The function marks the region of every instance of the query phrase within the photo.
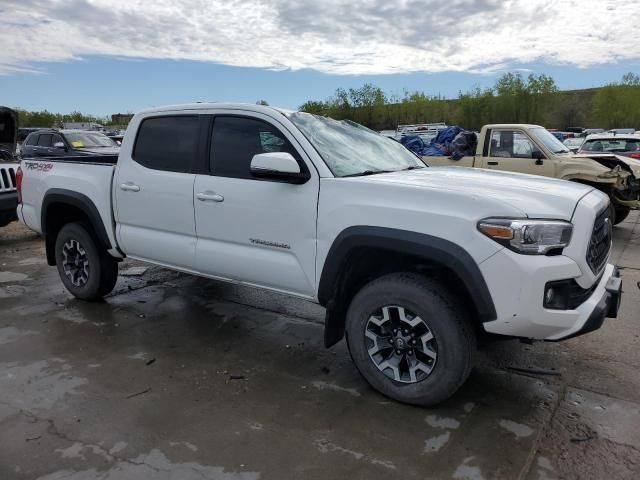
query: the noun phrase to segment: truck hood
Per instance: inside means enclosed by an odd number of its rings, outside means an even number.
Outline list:
[[[383,183],[403,185],[413,187],[452,192],[469,197],[469,201],[480,202],[484,199],[490,199],[517,208],[530,218],[548,218],[570,220],[579,200],[589,193],[594,188],[581,184],[531,175],[462,167],[431,167],[423,169],[379,174],[354,178],[374,184]]]

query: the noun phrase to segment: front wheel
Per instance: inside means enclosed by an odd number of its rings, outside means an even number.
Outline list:
[[[625,207],[615,206],[614,209],[615,214],[614,217],[613,225],[618,225],[618,224],[623,222],[628,216],[630,212],[630,208],[629,207]]]
[[[118,274],[118,266],[116,260],[105,251],[100,248],[91,228],[82,223],[68,223],[60,231],[56,239],[55,250],[56,265],[61,279],[67,290],[79,299],[88,300],[98,300],[110,292],[114,288]]]
[[[439,283],[419,275],[407,273],[386,275],[367,285],[355,296],[348,310],[346,322],[347,340],[352,358],[359,371],[372,387],[387,396],[405,403],[427,406],[433,406],[447,399],[457,391],[467,378],[471,370],[476,347],[475,335],[465,311],[455,297]]]

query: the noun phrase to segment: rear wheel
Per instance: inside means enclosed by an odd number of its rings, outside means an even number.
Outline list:
[[[350,353],[357,368],[371,386],[385,395],[402,402],[427,406],[435,405],[449,398],[466,380],[471,370],[476,347],[474,334],[464,310],[448,290],[436,282],[416,274],[402,273],[386,275],[364,287],[354,298],[347,313],[347,337]]]
[[[62,228],[58,234],[56,241],[55,250],[56,263],[61,280],[69,292],[78,298],[85,300],[97,300],[101,298],[113,289],[117,280],[118,268],[117,261],[105,251],[100,248],[91,228],[83,223],[69,223]]]

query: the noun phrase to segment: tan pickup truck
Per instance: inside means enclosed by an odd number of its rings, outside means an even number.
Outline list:
[[[462,166],[507,171],[552,177],[590,185],[607,194],[611,200],[611,214],[615,224],[622,222],[628,215],[630,210],[640,208],[640,160],[612,154],[603,154],[575,155],[542,126],[523,124],[492,124],[483,127],[479,135],[475,156],[467,156],[455,161],[450,157],[426,156],[422,159],[430,166]]]

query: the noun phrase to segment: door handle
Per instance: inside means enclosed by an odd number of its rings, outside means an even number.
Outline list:
[[[221,195],[214,192],[208,191],[204,192],[201,192],[196,194],[196,198],[201,201],[205,201],[222,202],[224,201],[224,197]]]
[[[140,187],[130,182],[127,182],[125,183],[120,184],[120,189],[124,191],[140,192]]]
[[[490,165],[499,165],[499,162],[495,161],[488,161],[487,164]]]

